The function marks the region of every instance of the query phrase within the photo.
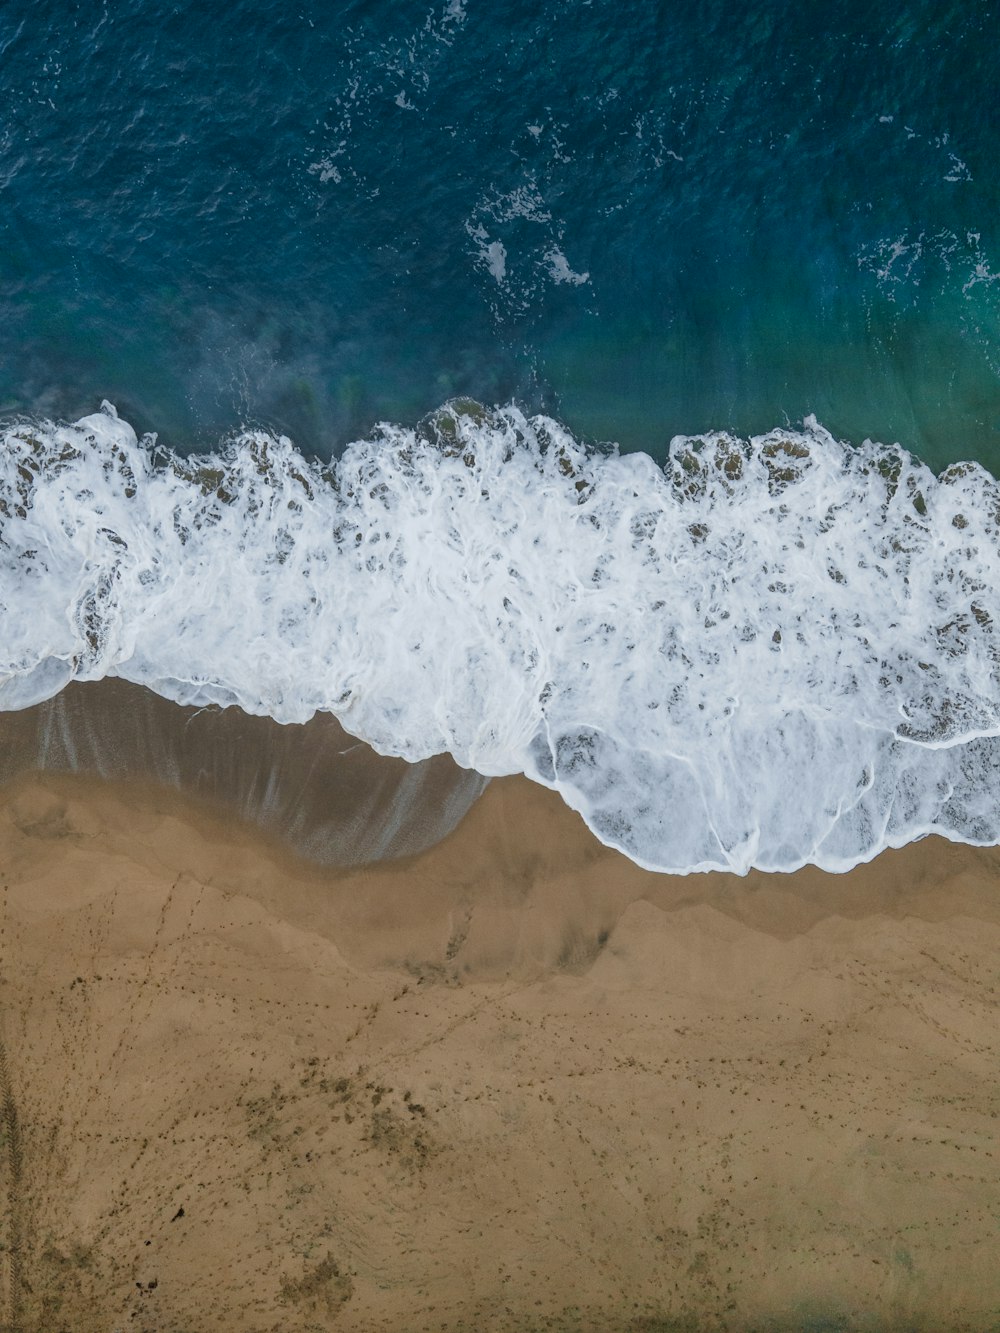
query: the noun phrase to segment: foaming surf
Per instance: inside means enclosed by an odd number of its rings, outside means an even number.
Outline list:
[[[442,753],[485,777],[519,772],[559,792],[602,840],[656,871],[793,870],[808,863],[839,871],[930,833],[981,845],[1000,842],[1000,693],[995,598],[1000,581],[1000,487],[978,464],[953,465],[938,477],[898,446],[840,443],[814,420],[744,441],[725,434],[674,438],[662,466],[646,455],[585,447],[554,419],[452,402],[416,429],[385,425],[326,465],[304,459],[287,439],[249,431],[222,443],[215,454],[183,458],[137,436],[110,406],[69,426],[37,421],[7,426],[0,458],[0,709],[22,710],[58,695],[70,682],[119,677],[192,709],[215,704],[293,724],[326,712],[381,753],[417,762]]]

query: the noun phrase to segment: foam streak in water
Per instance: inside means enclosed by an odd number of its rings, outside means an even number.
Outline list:
[[[444,751],[487,776],[519,771],[559,790],[603,840],[652,869],[792,869],[808,862],[839,870],[932,831],[971,842],[1000,842],[1000,702],[996,594],[1000,579],[998,484],[977,465],[956,466],[938,478],[897,447],[841,445],[814,423],[742,442],[723,435],[674,439],[665,468],[644,455],[589,452],[551,419],[451,406],[418,431],[386,426],[327,468],[305,462],[287,440],[246,433],[210,456],[183,460],[140,442],[112,408],[74,424],[8,427],[0,455],[0,707],[22,708],[57,693],[69,680],[119,675],[185,704],[223,703],[292,723],[325,709],[381,751],[415,760]]]

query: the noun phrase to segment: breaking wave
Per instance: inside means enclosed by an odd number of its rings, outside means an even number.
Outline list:
[[[220,704],[294,723],[326,710],[379,751],[416,761],[443,751],[485,776],[520,772],[559,791],[602,840],[653,870],[792,870],[808,862],[837,871],[931,832],[979,844],[1000,842],[1000,650],[995,615],[1000,576],[1000,487],[975,463],[951,467],[938,478],[898,446],[841,444],[814,421],[745,441],[721,434],[673,439],[663,467],[647,456],[584,447],[553,419],[452,402],[415,430],[385,425],[328,465],[305,460],[286,439],[247,431],[207,455],[183,458],[137,436],[110,406],[69,426],[37,421],[6,426],[0,456],[0,709],[22,709],[57,694],[69,681],[121,676],[185,705]]]

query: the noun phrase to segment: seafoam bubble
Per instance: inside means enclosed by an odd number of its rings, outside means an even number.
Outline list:
[[[570,266],[566,257],[558,247],[554,247],[546,252],[544,257],[548,264],[551,277],[555,283],[579,286],[589,282],[590,277],[589,272],[576,272]]]
[[[589,450],[553,419],[451,403],[416,430],[386,425],[327,467],[305,461],[287,439],[246,432],[210,455],[184,459],[153,450],[109,410],[67,426],[41,422],[8,427],[0,456],[0,705],[18,709],[58,692],[68,680],[120,675],[185,704],[221,703],[294,723],[326,709],[378,750],[414,760],[444,751],[485,775],[521,772],[559,791],[604,841],[656,870],[791,869],[809,862],[837,871],[932,831],[973,842],[1000,841],[1000,702],[996,591],[1000,583],[1000,497],[996,481],[974,463],[950,468],[939,478],[897,446],[841,444],[814,422],[746,440],[720,434],[673,439],[664,467],[645,455]]]

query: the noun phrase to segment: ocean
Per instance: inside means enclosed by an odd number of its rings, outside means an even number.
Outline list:
[[[985,3],[686,5],[403,3],[276,4],[238,0],[224,11],[139,0],[104,7],[11,1],[0,14],[0,708],[38,709],[73,684],[119,677],[189,709],[235,708],[291,726],[325,713],[382,753],[420,763],[445,753],[484,778],[518,771],[559,791],[601,839],[652,870],[846,868],[933,831],[973,844],[1000,842],[1000,488],[1000,148],[992,104],[996,17]]]

